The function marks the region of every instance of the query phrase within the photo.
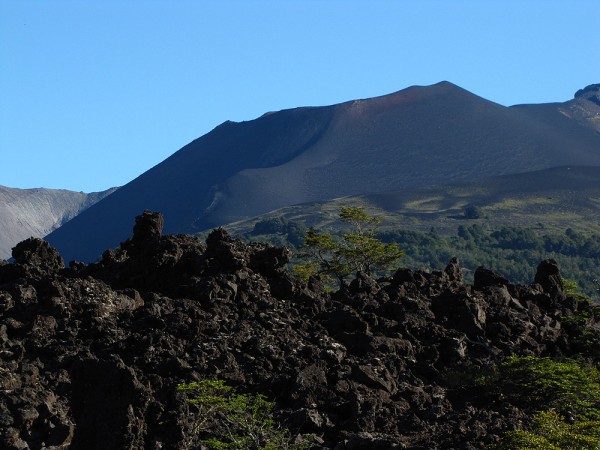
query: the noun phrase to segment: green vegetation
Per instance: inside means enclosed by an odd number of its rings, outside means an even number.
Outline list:
[[[519,449],[583,449],[600,448],[600,376],[600,372],[596,367],[574,360],[557,361],[547,358],[529,356],[525,357],[512,356],[498,366],[494,374],[483,379],[483,384],[507,400],[533,413],[530,430],[517,430],[506,433],[501,442],[493,448],[498,450]]]
[[[352,273],[361,272],[371,274],[376,270],[387,270],[392,264],[404,255],[396,243],[385,243],[375,237],[376,229],[380,222],[379,218],[368,215],[363,207],[342,207],[339,214],[340,221],[351,226],[351,231],[344,233],[337,239],[331,234],[324,232],[319,232],[312,228],[307,231],[304,245],[301,247],[299,257],[308,262],[297,266],[293,271],[299,276],[306,278],[312,275],[320,275],[331,276],[340,281]]]
[[[572,337],[572,343],[574,350],[596,361],[600,361],[600,330],[597,325],[600,321],[600,305],[590,306],[591,298],[587,295],[581,293],[576,282],[563,278],[566,293],[576,299],[577,307],[573,314],[562,318],[561,323],[563,327],[567,330]]]
[[[542,259],[553,258],[559,262],[563,274],[578,285],[578,290],[595,300],[599,296],[600,260],[600,234],[568,228],[562,231],[546,228],[540,224],[533,226],[509,226],[491,227],[485,220],[469,221],[462,218],[456,222],[454,232],[442,231],[433,227],[426,231],[419,231],[411,225],[402,228],[377,226],[370,238],[385,244],[394,244],[403,249],[402,266],[423,270],[438,270],[446,265],[451,258],[457,257],[465,271],[465,281],[472,283],[474,270],[481,265],[500,272],[514,283],[528,284],[533,282],[537,266]],[[298,250],[304,241],[304,232],[309,233],[308,246],[295,254],[306,253],[308,247],[321,248],[321,255],[327,255],[328,248],[341,242],[335,238],[347,231],[348,222],[344,222],[337,214],[338,221],[331,221],[307,231],[304,222],[290,219],[264,219],[255,224],[251,239],[271,242],[278,245],[285,245]],[[295,270],[305,271],[305,277],[315,272],[300,268]],[[384,216],[387,226],[391,216]],[[314,261],[318,259],[314,255],[307,260]],[[327,242],[327,236],[331,236],[331,242]]]
[[[564,328],[569,330],[574,339],[572,340],[574,349],[580,353],[587,355],[595,360],[600,360],[600,330],[597,325],[600,320],[600,306],[594,306],[590,313],[583,311],[576,311],[574,315],[564,318],[562,322]]]
[[[252,236],[265,235],[279,235],[285,238],[288,243],[297,248],[303,246],[307,228],[303,222],[289,221],[281,217],[275,217],[273,218],[266,218],[259,221],[254,225],[254,228],[251,234]]]
[[[548,410],[537,413],[533,417],[531,431],[519,430],[508,432],[498,445],[493,448],[497,450],[570,450],[596,449],[600,448],[600,421],[596,420],[588,421],[582,421],[571,424],[566,423],[555,410]]]
[[[575,281],[568,279],[562,277],[562,280],[566,293],[575,298],[578,304],[585,303],[589,303],[591,299],[589,295],[582,294],[578,285]]]
[[[474,205],[470,205],[466,207],[465,207],[463,212],[465,220],[466,219],[477,219],[481,218],[482,214],[481,209],[478,207]]]
[[[311,444],[311,436],[299,436],[293,441],[288,430],[278,426],[273,417],[274,404],[268,401],[264,395],[258,394],[237,394],[221,380],[208,380],[178,385],[177,390],[192,395],[187,401],[197,408],[195,428],[196,442],[190,442],[191,446],[201,444],[209,449],[219,450],[223,449],[246,450],[274,450],[285,449],[296,450],[308,448]]]
[[[508,358],[505,362],[498,366],[498,371],[487,381],[505,397],[524,408],[538,411],[556,409],[564,413],[569,411],[579,418],[591,420],[600,420],[600,406],[597,402],[600,398],[600,372],[596,367],[573,360],[556,361],[549,358],[528,356],[524,357],[513,356]]]
[[[576,231],[569,228],[563,232],[550,232],[541,228],[508,227],[504,226],[499,229],[488,229],[478,224],[458,226],[456,235],[445,236],[433,230],[425,232],[402,230],[388,230],[378,233],[377,237],[384,242],[394,242],[404,249],[406,255],[403,261],[407,267],[423,269],[440,269],[453,257],[458,257],[466,271],[466,281],[471,283],[474,270],[481,265],[499,271],[513,282],[527,284],[533,282],[537,266],[542,259],[553,258],[558,261],[565,276],[572,280],[576,280],[582,292],[593,297],[597,296],[598,290],[597,278],[600,272],[600,236]]]
[[[320,203],[309,203],[287,207],[260,217],[261,221],[274,219],[313,227],[317,230],[336,236],[344,232],[344,224],[339,219],[340,207],[361,206],[367,211],[376,211],[383,223],[374,237],[388,243],[396,243],[406,252],[401,265],[414,269],[437,270],[443,268],[452,257],[458,257],[465,271],[465,280],[471,283],[474,270],[481,265],[499,271],[516,283],[532,283],[537,265],[542,259],[553,258],[559,262],[563,275],[577,282],[583,293],[597,300],[600,274],[600,188],[587,171],[568,170],[535,173],[524,176],[501,177],[460,185],[436,186],[392,192],[340,198]],[[226,226],[234,235],[247,237],[253,232],[257,218],[239,221]],[[279,231],[275,234],[252,234],[251,239],[272,242],[279,245],[290,245],[286,231]],[[553,183],[548,183],[546,178],[552,172]],[[292,249],[298,249],[299,245],[292,245]]]

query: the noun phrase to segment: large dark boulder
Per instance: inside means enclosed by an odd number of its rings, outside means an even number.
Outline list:
[[[17,264],[25,267],[33,273],[41,275],[55,273],[64,267],[64,261],[57,251],[47,242],[38,238],[30,238],[21,242],[14,247],[12,251],[12,256]]]
[[[132,238],[120,245],[129,252],[134,254],[139,253],[147,246],[158,243],[160,239],[164,225],[164,219],[162,213],[145,210],[142,214],[136,217],[133,229],[133,234]]]
[[[500,273],[496,271],[480,266],[475,270],[474,277],[474,284],[473,286],[475,290],[482,290],[487,287],[503,285],[508,285],[509,281]]]
[[[535,282],[541,285],[544,291],[545,292],[554,295],[564,292],[564,285],[558,263],[553,259],[548,259],[541,262],[538,266],[535,278]]]

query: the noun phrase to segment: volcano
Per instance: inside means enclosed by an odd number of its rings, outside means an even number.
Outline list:
[[[565,103],[506,107],[484,99],[447,81],[430,86],[414,86],[389,95],[322,107],[303,107],[266,114],[254,120],[237,123],[227,121],[191,143],[48,235],[47,239],[68,260],[94,261],[103,249],[116,246],[129,235],[129,219],[145,209],[162,211],[166,218],[165,233],[187,233],[200,231],[302,202],[322,201],[344,196],[392,191],[412,187],[462,182],[485,177],[541,170],[561,166],[600,166],[600,133],[597,126],[600,108],[588,91]]]

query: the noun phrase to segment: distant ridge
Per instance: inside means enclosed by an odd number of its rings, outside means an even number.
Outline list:
[[[82,211],[116,190],[118,188],[112,188],[106,191],[90,193],[77,192],[66,190],[46,189],[42,188],[30,189],[19,189],[0,186],[0,259],[7,259],[11,257],[11,249],[19,242],[30,237],[43,237],[77,215]]]
[[[600,134],[581,117],[592,113],[597,104],[582,97],[560,104],[505,107],[486,100],[448,82],[443,82],[427,87],[415,86],[384,96],[323,107],[298,108],[271,113],[254,120],[240,123],[226,122],[188,145],[46,237],[67,259],[94,260],[104,248],[116,246],[130,234],[129,218],[146,209],[161,211],[165,217],[165,233],[199,231],[297,203],[326,200],[343,196],[399,190],[404,188],[466,181],[482,177],[525,172],[567,165],[600,166]],[[582,114],[565,114],[571,106],[585,110]]]

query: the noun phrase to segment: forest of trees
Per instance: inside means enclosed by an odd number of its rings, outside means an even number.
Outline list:
[[[570,228],[563,232],[534,228],[504,226],[496,229],[485,229],[477,224],[466,226],[460,224],[455,235],[444,235],[433,229],[428,232],[415,231],[404,229],[390,229],[378,231],[375,237],[385,243],[397,243],[405,255],[396,265],[415,269],[434,270],[442,269],[453,257],[457,257],[465,271],[465,279],[470,283],[476,268],[481,265],[498,271],[505,275],[511,282],[527,284],[533,282],[537,266],[542,259],[553,258],[559,262],[564,277],[574,281],[578,284],[580,291],[596,299],[600,298],[598,278],[600,280],[600,235],[578,232]],[[296,250],[300,248],[307,229],[304,223],[277,218],[264,220],[257,223],[251,237],[253,239],[259,237],[280,245],[287,245]],[[334,235],[337,230],[326,230]]]
[[[600,236],[575,232],[569,228],[562,233],[519,227],[504,227],[494,230],[485,230],[477,224],[467,226],[459,226],[455,236],[444,236],[432,230],[428,233],[405,230],[396,230],[381,232],[378,237],[385,242],[397,242],[405,252],[404,265],[424,269],[437,269],[444,266],[452,257],[458,257],[466,271],[465,275],[467,280],[472,280],[473,271],[480,265],[499,271],[514,283],[529,283],[533,281],[537,265],[542,259],[553,258],[559,262],[564,277],[576,281],[581,291],[593,297],[597,297],[598,281],[600,277]]]

